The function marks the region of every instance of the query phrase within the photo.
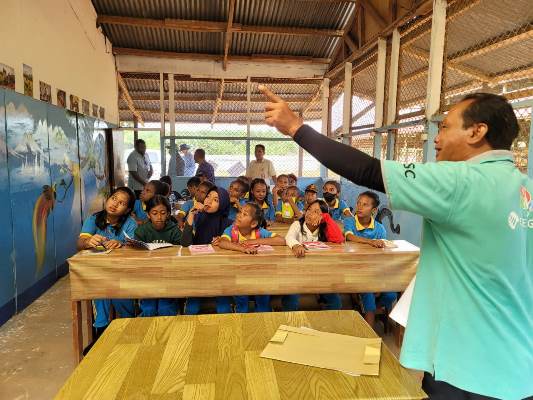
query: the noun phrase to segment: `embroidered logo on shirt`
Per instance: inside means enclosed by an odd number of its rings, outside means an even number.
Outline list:
[[[523,186],[520,189],[520,206],[522,209],[522,214],[521,216],[517,213],[515,211],[511,211],[508,217],[508,224],[510,228],[514,230],[518,227],[533,229],[533,219],[528,218],[530,214],[533,210],[533,202],[532,197],[528,190]]]

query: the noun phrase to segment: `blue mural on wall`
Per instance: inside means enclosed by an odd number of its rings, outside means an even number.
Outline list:
[[[15,293],[15,281],[13,264],[11,259],[12,247],[12,232],[11,209],[9,191],[9,178],[7,164],[7,155],[5,121],[4,91],[0,91],[0,225],[2,228],[0,231],[0,309],[5,309],[5,314],[13,313],[15,305],[14,299]],[[0,315],[0,325],[4,318]]]
[[[78,124],[80,167],[82,198],[82,216],[84,220],[93,213],[101,210],[108,192],[108,178],[106,172],[106,146],[104,130],[108,126],[103,122],[99,121],[91,117],[78,115],[77,125]]]
[[[49,136],[47,120],[47,107],[45,103],[11,92],[5,94],[7,138],[8,164],[10,179],[10,190],[13,225],[14,258],[16,267],[17,294],[31,287],[36,280],[55,270],[55,252],[53,218],[51,214],[54,204],[54,196],[51,184],[49,150]]]
[[[60,273],[67,272],[63,267],[66,259],[74,254],[82,220],[82,214],[87,215],[101,208],[104,197],[108,190],[105,138],[103,129],[108,125],[98,120],[88,118],[8,90],[0,89],[0,223],[2,227],[0,237],[0,324],[27,305],[54,283]]]
[[[54,194],[54,230],[64,238],[76,238],[79,234],[81,227],[81,191],[80,168],[78,152],[77,121],[76,114],[50,106],[48,112],[49,142],[52,187]],[[76,252],[76,240],[56,241],[56,256],[58,265]]]

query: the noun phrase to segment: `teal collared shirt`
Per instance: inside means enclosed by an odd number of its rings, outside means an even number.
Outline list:
[[[484,153],[465,162],[446,162],[419,164],[402,164],[391,161],[383,161],[382,169],[385,186],[392,208],[409,211],[423,216],[423,229],[421,251],[416,282],[400,359],[404,366],[433,373],[436,379],[468,391],[483,395],[506,399],[521,399],[533,394],[533,181],[514,166],[512,152],[497,150]]]

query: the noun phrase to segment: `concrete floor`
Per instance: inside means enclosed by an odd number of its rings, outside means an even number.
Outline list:
[[[52,399],[67,379],[74,369],[71,340],[71,318],[69,297],[70,293],[69,280],[67,276],[60,280],[43,295],[20,314],[14,317],[0,328],[0,400]],[[399,350],[394,342],[394,338],[390,335],[382,336],[387,346],[397,355]]]

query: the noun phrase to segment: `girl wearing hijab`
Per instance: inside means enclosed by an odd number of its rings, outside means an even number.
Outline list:
[[[188,247],[192,244],[198,245],[211,244],[215,238],[221,236],[226,227],[230,226],[232,222],[228,217],[230,208],[230,200],[228,192],[225,189],[214,186],[208,192],[203,204],[198,202],[193,207],[189,212],[183,232],[181,242],[184,247]],[[217,313],[231,313],[231,297],[225,296],[218,296],[216,300]],[[188,298],[185,307],[185,315],[195,315],[199,312],[201,298]]]

